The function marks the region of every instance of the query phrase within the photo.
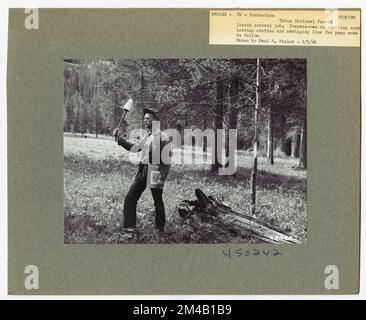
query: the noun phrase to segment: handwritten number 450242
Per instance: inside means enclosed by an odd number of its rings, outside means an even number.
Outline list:
[[[277,249],[264,249],[258,250],[260,249],[242,250],[241,248],[233,250],[229,248],[230,249],[225,249],[222,251],[223,255],[229,258],[236,257],[240,257],[259,256],[263,256],[267,257],[271,256],[271,257],[284,255]]]

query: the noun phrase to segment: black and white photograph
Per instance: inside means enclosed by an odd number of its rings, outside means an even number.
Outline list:
[[[220,58],[170,59],[64,59],[64,244],[188,244],[250,243],[304,244],[307,239],[307,59],[268,59],[260,58],[236,59]]]

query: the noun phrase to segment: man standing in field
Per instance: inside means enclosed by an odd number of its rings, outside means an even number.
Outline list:
[[[160,233],[164,232],[165,220],[165,209],[162,196],[165,181],[169,172],[171,157],[171,148],[168,136],[160,130],[160,121],[156,111],[148,108],[143,109],[144,123],[147,133],[136,143],[131,143],[122,137],[122,133],[119,129],[115,129],[113,133],[118,144],[130,152],[141,152],[141,160],[139,164],[137,173],[131,186],[125,198],[124,205],[124,227],[128,232],[133,233],[136,226],[136,207],[139,199],[146,187],[150,188],[154,200],[155,212],[155,224],[156,228]]]

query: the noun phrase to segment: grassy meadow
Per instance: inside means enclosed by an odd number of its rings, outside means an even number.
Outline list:
[[[65,133],[64,138],[64,243],[106,243],[110,244],[131,243],[240,243],[258,242],[245,229],[241,235],[226,233],[212,225],[198,221],[193,217],[186,221],[178,215],[177,207],[181,200],[195,200],[194,189],[199,188],[208,195],[214,195],[235,210],[246,214],[250,198],[250,177],[252,161],[250,152],[238,152],[238,169],[235,176],[210,176],[208,164],[186,165],[172,164],[163,195],[166,211],[165,235],[159,235],[155,232],[153,202],[150,190],[144,192],[138,203],[137,212],[137,234],[133,240],[129,240],[123,230],[123,202],[137,170],[136,164],[131,163],[128,153],[114,142],[113,138],[104,136],[86,138]],[[264,206],[256,218],[281,228],[304,241],[307,235],[306,224],[306,171],[297,169],[298,159],[275,158],[275,165],[270,166],[265,158],[259,158],[257,184],[257,203],[259,208]],[[189,153],[193,151],[184,149]],[[176,151],[174,157],[178,156]]]

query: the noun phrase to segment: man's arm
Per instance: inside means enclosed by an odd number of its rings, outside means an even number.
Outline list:
[[[128,151],[137,153],[137,152],[141,151],[141,142],[139,143],[132,143],[120,136],[122,132],[121,132],[117,129],[116,128],[113,134],[115,136],[117,143]]]
[[[133,152],[137,152],[141,151],[141,145],[138,143],[134,144],[130,142],[122,137],[119,137],[117,141],[118,145],[122,146],[124,148],[128,151]]]

